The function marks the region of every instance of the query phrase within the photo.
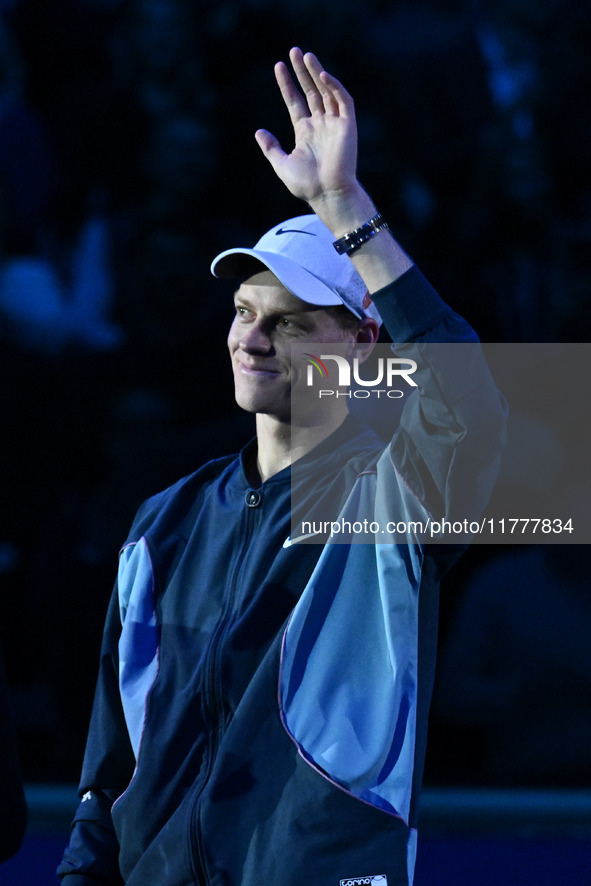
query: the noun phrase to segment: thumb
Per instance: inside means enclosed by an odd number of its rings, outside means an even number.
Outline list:
[[[260,129],[255,132],[255,138],[261,150],[273,167],[283,159],[286,155],[279,143],[276,137],[272,135],[268,130]]]

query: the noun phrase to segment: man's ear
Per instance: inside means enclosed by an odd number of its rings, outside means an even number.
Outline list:
[[[364,318],[360,323],[359,329],[356,336],[356,343],[355,354],[362,363],[370,355],[379,337],[379,324],[372,318]]]

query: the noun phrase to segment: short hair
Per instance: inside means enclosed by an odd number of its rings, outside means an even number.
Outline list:
[[[355,334],[359,331],[361,324],[361,320],[352,313],[345,304],[326,306],[324,309],[329,316],[333,319],[342,330]]]

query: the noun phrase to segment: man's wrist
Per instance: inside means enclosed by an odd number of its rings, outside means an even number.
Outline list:
[[[349,256],[367,287],[370,294],[384,287],[399,278],[412,266],[413,262],[400,246],[388,229],[384,228],[377,234],[366,241]],[[337,192],[325,193],[313,201],[309,202],[310,207],[328,228],[337,240],[362,226],[377,215],[378,211],[373,201],[357,181],[351,187]]]
[[[362,225],[338,239],[334,241],[333,245],[337,253],[350,256],[365,244],[368,240],[377,235],[380,231],[389,229],[389,224],[381,214],[382,213],[378,213]]]
[[[334,192],[326,193],[308,204],[312,210],[329,229],[337,240],[361,226],[377,214],[377,210],[372,200],[358,182],[353,187]]]

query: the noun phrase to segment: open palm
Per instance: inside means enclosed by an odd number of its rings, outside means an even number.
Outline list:
[[[286,65],[280,61],[275,67],[275,74],[294,129],[295,144],[291,153],[285,152],[275,137],[266,130],[258,130],[256,135],[257,142],[278,176],[293,195],[310,203],[323,196],[345,193],[356,184],[357,132],[353,99],[338,80],[323,70],[315,55],[311,53],[304,54],[295,47],[289,54],[300,89],[299,90]]]

